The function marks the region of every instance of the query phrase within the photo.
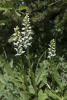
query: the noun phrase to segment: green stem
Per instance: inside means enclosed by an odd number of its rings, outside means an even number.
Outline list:
[[[50,68],[51,74],[50,72],[52,79],[52,85],[53,85],[55,81],[54,78],[54,70],[53,66],[54,68],[54,63],[53,59],[51,59],[50,64]]]
[[[46,56],[46,51],[44,51],[41,55],[39,59],[38,60],[36,67],[38,67],[39,64],[41,60],[45,53],[45,56]],[[45,57],[45,58],[46,58],[46,57]]]
[[[34,88],[36,97],[37,97],[37,88],[35,82],[35,76],[33,70],[33,63],[32,65],[30,59],[31,59],[29,51],[29,49],[27,49],[27,57],[29,70],[28,75],[29,73],[29,77],[31,77],[31,80],[33,87]],[[36,98],[36,100],[37,100],[37,99]]]
[[[26,88],[26,91],[28,91],[28,87],[26,74],[26,70],[24,69],[24,65],[22,59],[22,55],[21,57],[21,68],[24,79],[24,84]]]

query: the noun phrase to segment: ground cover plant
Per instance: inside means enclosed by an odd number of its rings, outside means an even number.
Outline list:
[[[67,1],[65,0],[17,0],[0,0],[0,100],[67,100],[67,33],[66,35],[67,31],[66,25],[67,27]]]

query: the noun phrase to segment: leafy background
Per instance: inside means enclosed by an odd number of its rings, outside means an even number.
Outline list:
[[[67,27],[67,0],[23,0],[0,0],[0,100],[67,100]],[[20,58],[21,57],[15,57],[15,52],[13,48],[13,45],[8,43],[8,40],[10,37],[14,32],[14,27],[19,26],[21,31],[22,26],[22,22],[26,12],[29,12],[32,29],[34,33],[33,37],[32,46],[33,47],[29,48],[29,53],[24,55]],[[56,42],[56,46],[57,54],[56,58],[54,60],[50,61],[47,59],[48,51],[48,45],[51,39],[52,39],[55,38]]]

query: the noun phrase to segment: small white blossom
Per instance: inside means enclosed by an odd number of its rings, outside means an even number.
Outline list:
[[[21,32],[22,35],[25,35],[25,32]]]
[[[25,28],[22,28],[22,30],[25,30]]]

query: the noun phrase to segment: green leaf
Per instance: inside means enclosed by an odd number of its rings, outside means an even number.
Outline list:
[[[45,91],[48,96],[53,98],[53,100],[55,99],[56,100],[61,100],[61,97],[56,94],[54,90],[48,90],[46,89]]]
[[[30,9],[26,6],[22,5],[20,6],[19,6],[17,10],[20,11],[26,10],[26,11],[30,12]]]
[[[37,68],[35,74],[36,77],[35,78],[36,85],[40,84],[41,82],[44,83],[43,85],[47,83],[48,70],[49,64],[46,60],[41,63],[40,64],[40,68]]]
[[[46,100],[48,97],[46,94],[45,92],[44,94],[42,90],[41,89],[38,93],[38,100]]]
[[[13,68],[13,59],[11,59],[10,63],[10,67]]]
[[[29,89],[30,94],[35,94],[35,93],[34,89],[32,85],[31,86],[30,84]]]
[[[9,38],[8,41],[9,43],[13,42],[13,39],[15,38],[11,37],[10,36],[10,40]]]

